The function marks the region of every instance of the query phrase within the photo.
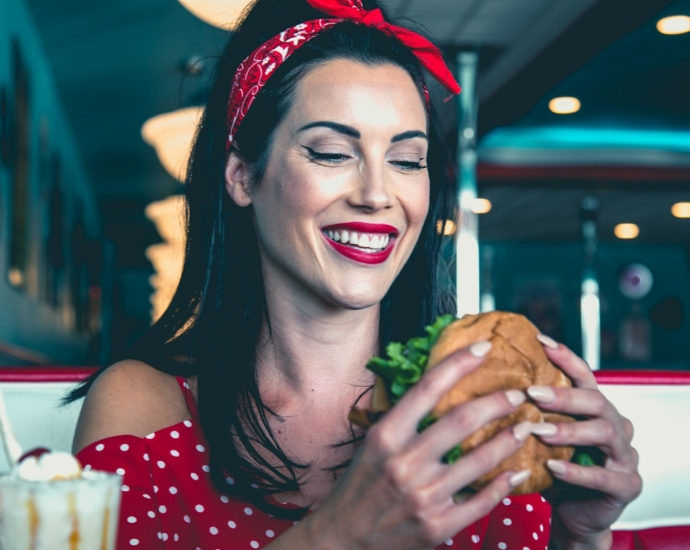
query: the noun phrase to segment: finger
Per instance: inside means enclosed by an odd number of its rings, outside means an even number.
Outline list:
[[[563,344],[559,344],[552,339],[544,335],[539,334],[537,338],[544,346],[545,351],[550,360],[558,366],[564,373],[570,377],[576,387],[595,389],[598,387],[596,380],[592,371],[588,364]]]
[[[539,408],[543,410],[583,416],[594,418],[604,418],[622,428],[623,418],[608,399],[598,389],[562,388],[547,386],[531,386],[526,390],[528,395],[538,404]]]
[[[458,490],[469,485],[485,474],[493,470],[505,459],[512,455],[520,448],[531,433],[532,424],[528,422],[522,422],[498,434],[490,440],[477,447],[444,471],[436,483],[441,490],[445,489],[444,497],[451,495]]]
[[[484,426],[497,419],[512,413],[520,405],[526,400],[525,394],[518,390],[510,390],[505,392],[497,392],[456,406],[431,426],[421,433],[415,442],[415,453],[421,462],[425,462],[431,459],[437,459],[443,456],[453,444],[459,443]]]
[[[609,470],[596,466],[583,467],[576,464],[558,460],[547,460],[547,466],[554,476],[568,483],[602,492],[610,497],[623,503],[628,503],[638,496],[642,489],[642,480],[637,472],[622,472]]]
[[[608,456],[617,462],[632,469],[636,468],[636,459],[634,451],[623,435],[608,421],[601,419],[567,423],[540,423],[532,425],[532,433],[538,436],[541,440],[550,445],[577,446],[594,446],[600,448]]]
[[[406,439],[417,433],[417,427],[420,421],[434,408],[441,398],[445,395],[467,374],[478,368],[491,348],[491,342],[479,342],[451,355],[435,367],[423,375],[419,381],[411,387],[398,403],[372,429],[376,428],[389,430]]]
[[[493,480],[489,485],[467,500],[450,507],[442,516],[442,523],[447,526],[448,532],[458,532],[458,526],[469,525],[488,515],[515,487],[528,479],[530,472],[527,470],[519,473],[511,472],[506,472]]]

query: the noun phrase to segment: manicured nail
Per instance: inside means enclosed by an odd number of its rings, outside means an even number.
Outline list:
[[[512,488],[514,488],[526,481],[531,475],[531,470],[527,469],[512,475],[509,480],[509,483]]]
[[[489,341],[481,341],[473,344],[469,347],[469,352],[476,357],[482,357],[486,356],[492,347],[492,343]]]
[[[558,476],[563,475],[567,472],[567,468],[563,462],[564,461],[555,460],[551,459],[547,461],[547,466],[554,474]]]
[[[513,407],[517,407],[526,401],[526,397],[523,391],[517,390],[509,390],[505,392],[506,397]]]
[[[514,437],[520,442],[524,442],[532,432],[532,423],[528,421],[524,421],[513,426],[512,428]]]
[[[553,436],[558,433],[558,429],[556,425],[552,423],[533,423],[532,426],[532,434],[543,436]]]
[[[559,346],[557,342],[551,338],[547,336],[542,334],[538,334],[536,338],[545,346],[552,349],[558,349]]]
[[[555,393],[551,387],[545,386],[532,386],[527,389],[528,395],[534,400],[543,403],[552,403],[555,399]]]

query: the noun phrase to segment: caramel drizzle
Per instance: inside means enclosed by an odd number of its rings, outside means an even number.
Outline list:
[[[69,538],[70,550],[78,550],[80,541],[79,528],[79,520],[76,508],[76,500],[74,494],[70,492],[67,497],[69,512],[71,518],[72,530]]]
[[[101,550],[108,550],[108,537],[110,514],[110,510],[108,506],[106,506],[104,512],[103,528],[102,533]],[[109,502],[111,497],[111,490],[108,490],[106,501]]]
[[[27,502],[29,520],[30,538],[31,538],[30,547],[31,550],[35,550],[37,545],[37,536],[39,523],[39,519],[35,503],[33,497],[30,497]]]

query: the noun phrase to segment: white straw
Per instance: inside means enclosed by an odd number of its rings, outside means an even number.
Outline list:
[[[0,435],[10,468],[14,467],[23,453],[20,445],[15,436],[10,423],[1,389],[0,387]]]

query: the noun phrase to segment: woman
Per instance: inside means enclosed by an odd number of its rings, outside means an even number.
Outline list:
[[[363,365],[390,340],[407,340],[441,313],[453,310],[443,274],[436,220],[452,217],[455,190],[444,172],[450,158],[439,136],[421,65],[453,93],[459,90],[436,50],[415,33],[389,26],[373,1],[341,0],[258,0],[230,41],[223,56],[196,141],[188,179],[188,240],[184,273],[170,308],[128,359],[103,370],[73,397],[87,394],[73,447],[87,467],[116,471],[125,476],[118,548],[169,546],[189,548],[372,548],[421,549],[441,545],[540,548],[553,542],[568,548],[604,548],[611,544],[610,526],[641,489],[630,424],[601,396],[585,363],[547,338],[547,353],[574,381],[576,389],[530,388],[530,395],[547,409],[588,417],[587,421],[564,425],[524,423],[502,433],[450,467],[440,461],[451,441],[461,440],[488,422],[511,413],[527,397],[521,392],[497,393],[460,406],[420,435],[415,428],[445,392],[481,362],[491,345],[480,341],[431,371],[365,437],[346,421],[352,404],[366,405],[374,376]],[[549,505],[538,495],[506,497],[530,472],[508,472],[471,498],[455,503],[452,496],[514,452],[531,432],[554,444],[598,445],[608,457],[604,468],[552,463],[555,477],[594,490],[585,501],[564,501],[554,507],[552,536]]]

